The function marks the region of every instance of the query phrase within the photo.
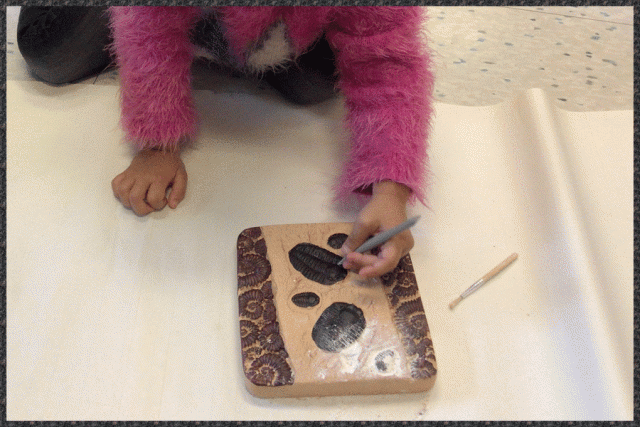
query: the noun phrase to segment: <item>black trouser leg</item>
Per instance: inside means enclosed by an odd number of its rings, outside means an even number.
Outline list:
[[[335,96],[336,71],[334,55],[327,41],[323,37],[310,51],[300,56],[295,64],[282,71],[268,71],[263,78],[287,99],[297,104],[304,105],[319,103]]]
[[[105,7],[26,7],[22,6],[19,17],[17,39],[19,49],[32,73],[46,82],[57,84],[67,83],[99,73],[109,66],[112,61],[106,47],[111,42],[110,35],[109,22]]]

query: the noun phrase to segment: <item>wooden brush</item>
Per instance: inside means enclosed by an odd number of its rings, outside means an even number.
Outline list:
[[[517,253],[513,253],[503,261],[487,273],[481,278],[473,284],[466,290],[457,298],[449,304],[449,308],[452,309],[464,298],[472,293],[504,269],[510,264],[518,257]]]

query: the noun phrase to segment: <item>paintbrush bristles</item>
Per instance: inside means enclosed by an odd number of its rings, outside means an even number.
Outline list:
[[[452,309],[463,299],[462,296],[460,296],[457,298],[449,304],[449,308]]]

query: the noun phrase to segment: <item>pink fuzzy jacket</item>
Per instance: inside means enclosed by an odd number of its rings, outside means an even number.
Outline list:
[[[412,201],[419,200],[424,203],[427,168],[427,140],[432,108],[431,96],[433,83],[429,57],[421,29],[422,12],[416,7],[234,7],[215,7],[231,55],[236,63],[248,69],[256,62],[251,55],[264,41],[265,34],[282,24],[290,49],[288,61],[293,61],[324,35],[335,53],[339,88],[344,97],[347,110],[345,120],[351,136],[350,154],[337,188],[338,196],[345,196],[351,192],[368,193],[372,184],[384,180],[391,180],[407,185],[412,191]],[[112,7],[110,11],[114,41],[113,48],[120,69],[122,105],[122,125],[129,139],[140,148],[150,147],[176,149],[181,142],[195,137],[197,130],[197,117],[192,101],[190,67],[196,53],[190,39],[190,31],[204,11],[199,7]],[[261,71],[259,63],[254,71]]]

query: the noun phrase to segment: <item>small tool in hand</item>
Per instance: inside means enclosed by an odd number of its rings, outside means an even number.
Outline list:
[[[384,243],[390,239],[397,234],[413,226],[420,219],[420,215],[407,220],[399,225],[378,234],[365,241],[361,246],[357,248],[354,252],[363,253],[380,245]],[[341,266],[346,259],[346,255],[337,263]]]
[[[449,304],[449,308],[452,309],[464,298],[475,291],[492,278],[504,269],[510,264],[518,257],[517,253],[513,253],[503,261],[491,270],[467,289],[456,299]]]

